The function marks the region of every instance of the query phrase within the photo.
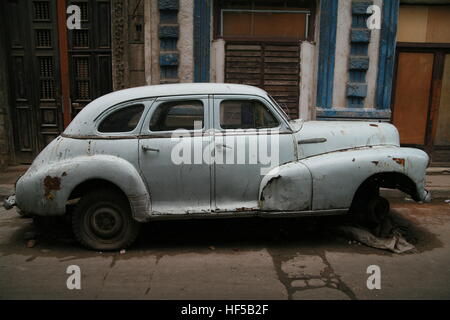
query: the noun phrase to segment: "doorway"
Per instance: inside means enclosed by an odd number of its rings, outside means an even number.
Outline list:
[[[427,45],[422,47],[398,47],[397,54],[395,84],[393,88],[393,106],[392,121],[399,131],[402,145],[420,148],[426,151],[429,155],[433,166],[450,165],[450,48],[434,47]]]
[[[41,0],[37,1],[21,0],[7,0],[1,2],[0,7],[6,28],[5,33],[8,62],[10,107],[13,132],[15,163],[31,163],[38,153],[62,132],[64,128],[82,107],[100,95],[112,91],[111,67],[110,0],[79,0],[75,1],[55,0]],[[66,27],[66,7],[71,4],[79,5],[81,12],[81,30],[69,31]]]

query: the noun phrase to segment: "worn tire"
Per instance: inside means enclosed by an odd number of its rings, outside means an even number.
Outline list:
[[[134,220],[132,216],[128,200],[123,195],[119,194],[113,190],[102,190],[100,191],[93,191],[83,196],[77,205],[72,215],[72,227],[74,235],[78,242],[88,248],[96,250],[116,250],[126,248],[134,242],[139,232],[140,223]]]

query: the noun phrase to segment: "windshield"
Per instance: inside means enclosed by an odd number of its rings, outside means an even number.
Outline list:
[[[280,112],[280,113],[287,122],[290,122],[291,120],[284,110],[275,100],[272,96],[268,95],[268,96],[273,104],[277,107]]]

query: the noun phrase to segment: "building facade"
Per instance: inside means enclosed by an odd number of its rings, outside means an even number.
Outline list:
[[[139,0],[6,0],[1,3],[3,35],[1,39],[0,68],[0,166],[9,163],[29,163],[46,144],[57,136],[78,112],[93,99],[108,92],[134,86],[187,82],[223,82],[251,84],[267,90],[292,118],[331,120],[335,119],[358,120],[366,119],[391,121],[391,99],[395,65],[396,41],[399,1],[388,0]],[[66,22],[70,15],[66,10],[69,5],[78,5],[81,13],[81,29],[68,30]]]

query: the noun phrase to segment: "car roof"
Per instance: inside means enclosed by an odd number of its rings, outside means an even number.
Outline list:
[[[94,121],[98,116],[106,110],[115,105],[129,101],[166,96],[195,95],[222,94],[230,94],[253,95],[267,97],[267,93],[263,90],[253,86],[237,84],[221,83],[184,83],[180,84],[168,84],[145,86],[137,87],[115,91],[100,97],[94,100],[84,107],[72,121],[63,133],[67,135],[95,135]]]

